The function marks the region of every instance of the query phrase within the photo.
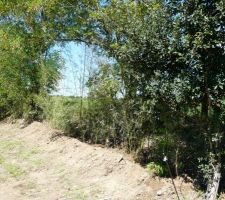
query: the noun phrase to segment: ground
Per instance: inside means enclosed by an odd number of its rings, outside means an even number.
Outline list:
[[[64,137],[59,131],[53,129],[48,125],[43,123],[35,122],[24,128],[19,127],[18,123],[12,124],[2,122],[0,125],[0,199],[3,200],[138,200],[177,199],[172,185],[170,179],[163,179],[151,176],[146,169],[134,162],[131,156],[120,150],[104,148],[83,143],[73,138]],[[177,187],[180,199],[201,199],[201,193],[194,190],[192,183],[186,183],[180,179],[176,179],[175,183]]]

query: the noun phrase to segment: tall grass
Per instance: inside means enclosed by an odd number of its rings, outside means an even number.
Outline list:
[[[67,135],[78,137],[79,137],[80,132],[78,130],[78,126],[80,122],[80,115],[79,117],[80,109],[80,98],[67,97],[59,96],[50,96],[45,102],[43,106],[44,116],[45,119],[50,122],[50,124],[54,127],[62,130]]]

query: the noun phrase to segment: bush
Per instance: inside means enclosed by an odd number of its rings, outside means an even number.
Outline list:
[[[150,174],[154,176],[156,175],[157,176],[164,176],[166,171],[166,168],[163,166],[154,162],[150,162],[147,166],[147,169]]]
[[[52,126],[58,129],[61,129],[66,135],[79,137],[80,135],[79,127],[78,127],[80,120],[80,115],[79,117],[80,111],[80,107],[79,109],[80,103],[80,99],[78,98],[68,97],[50,96],[52,97],[49,97],[45,104],[43,106],[44,114],[44,118],[48,121],[49,121]]]

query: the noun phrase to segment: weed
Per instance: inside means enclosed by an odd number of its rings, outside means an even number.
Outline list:
[[[32,159],[31,162],[32,165],[36,167],[42,166],[41,165],[45,162],[41,159]]]
[[[33,147],[31,151],[29,151],[23,150],[19,151],[18,156],[19,154],[19,158],[20,157],[23,159],[29,159],[33,156],[41,152],[40,151],[39,149],[35,147],[34,149]]]
[[[150,162],[147,166],[147,170],[148,170],[150,174],[159,176],[163,176],[164,174],[164,170],[162,166],[154,162]]]
[[[7,177],[6,176],[0,175],[0,183],[5,183],[7,181]]]
[[[26,189],[31,190],[36,188],[36,184],[34,182],[30,181],[26,183]]]
[[[66,193],[66,197],[72,200],[86,200],[87,198],[87,196],[84,191],[80,190],[71,190],[73,191],[69,191]]]
[[[0,155],[0,164],[3,164],[5,162],[5,158],[4,157]]]
[[[21,147],[23,144],[23,142],[22,141],[18,141],[4,140],[5,141],[0,141],[0,150],[11,150],[15,148]]]
[[[18,166],[14,164],[7,163],[4,157],[0,156],[0,166],[1,164],[3,168],[11,175],[15,178],[18,178],[24,174],[24,171]]]
[[[18,178],[22,176],[22,174],[23,176],[25,172],[18,166],[14,164],[6,163],[3,164],[3,165],[6,171],[15,178]]]

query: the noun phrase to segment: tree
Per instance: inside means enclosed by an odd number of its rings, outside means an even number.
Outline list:
[[[180,14],[180,29],[182,46],[183,50],[181,56],[187,64],[183,71],[189,79],[189,83],[191,87],[189,94],[192,98],[191,102],[199,102],[201,105],[201,116],[203,124],[203,131],[208,134],[206,135],[207,141],[206,152],[208,152],[209,159],[214,168],[214,175],[210,178],[207,192],[206,199],[215,199],[217,194],[218,187],[220,179],[221,157],[221,139],[225,136],[223,135],[224,127],[224,92],[225,64],[225,45],[224,41],[225,35],[225,28],[224,1],[216,0],[218,1],[192,1],[188,0],[183,2]]]
[[[93,43],[97,43],[102,48],[120,64],[122,77],[125,84],[126,94],[125,98],[138,102],[139,99],[148,100],[153,98],[162,109],[165,102],[169,102],[174,105],[174,109],[161,110],[160,119],[165,122],[164,113],[170,113],[169,118],[177,112],[179,116],[187,116],[187,109],[193,109],[198,112],[200,104],[201,106],[201,112],[198,116],[201,122],[199,128],[203,132],[206,137],[205,148],[205,154],[209,156],[209,161],[215,168],[215,174],[220,174],[220,143],[222,135],[224,123],[224,74],[225,52],[224,40],[225,36],[224,25],[224,1],[219,0],[215,1],[194,1],[189,0],[185,1],[111,1],[105,6],[99,8],[90,14],[93,29],[93,33],[90,39]],[[165,89],[160,90],[155,87],[151,87],[153,82]],[[176,92],[180,94],[179,99],[175,98]],[[136,110],[131,106],[133,109],[128,108],[131,112]],[[152,112],[153,117],[157,112]],[[216,196],[216,192],[211,196]]]
[[[0,76],[1,106],[5,113],[4,115],[13,114],[20,116],[26,113],[27,117],[37,117],[40,107],[38,104],[39,97],[43,96],[52,89],[54,88],[60,76],[60,69],[63,65],[62,60],[57,52],[48,51],[54,43],[46,38],[42,30],[38,23],[32,22],[32,15],[25,16],[23,19],[22,15],[24,10],[20,6],[24,6],[24,2],[18,7],[8,0],[1,9],[1,17],[0,32],[1,36],[0,51],[1,52],[0,61],[1,74]],[[27,21],[27,25],[25,22],[25,17]]]

